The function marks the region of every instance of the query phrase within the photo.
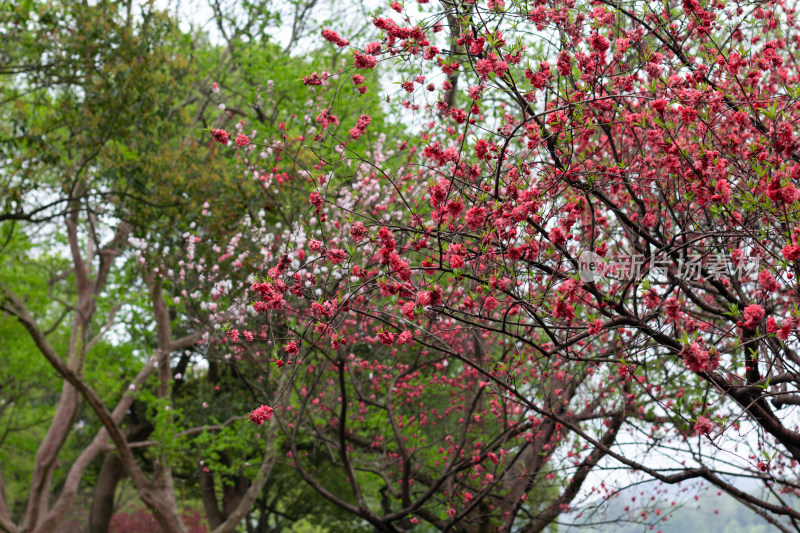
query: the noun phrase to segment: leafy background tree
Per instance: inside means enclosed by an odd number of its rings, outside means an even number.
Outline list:
[[[283,204],[292,200],[289,188],[280,201],[249,173],[237,151],[211,148],[206,128],[240,122],[256,125],[262,137],[300,136],[309,120],[293,113],[305,107],[306,96],[295,89],[308,67],[336,62],[322,51],[300,62],[284,53],[265,32],[278,18],[262,6],[245,6],[252,18],[236,29],[237,19],[219,23],[229,34],[224,46],[213,44],[202,33],[180,31],[178,22],[149,4],[106,2],[91,6],[80,2],[43,3],[26,2],[3,8],[4,36],[12,45],[2,51],[3,242],[4,298],[19,295],[12,305],[5,300],[3,320],[10,341],[3,349],[5,431],[3,484],[9,531],[25,518],[34,451],[44,439],[61,383],[16,320],[23,308],[45,332],[49,344],[57,353],[72,350],[76,373],[110,406],[124,395],[132,377],[158,346],[155,323],[149,300],[154,273],[120,240],[101,292],[93,296],[87,323],[69,328],[75,314],[76,276],[69,249],[72,244],[86,251],[84,258],[91,261],[108,237],[119,231],[160,256],[163,269],[177,268],[186,244],[185,232],[203,219],[202,253],[208,255],[252,224],[275,224],[284,219]],[[236,493],[254,472],[242,466],[253,451],[224,449],[219,444],[239,442],[228,435],[255,432],[240,419],[212,436],[201,429],[219,417],[220,424],[251,409],[242,392],[242,378],[209,346],[174,354],[170,400],[149,385],[142,389],[120,425],[142,465],[172,462],[183,504],[209,513],[201,522],[215,527],[242,495]],[[75,402],[44,493],[42,515],[27,518],[30,527],[41,526],[50,500],[58,495],[68,470],[101,427],[86,404]],[[90,501],[90,530],[105,531],[111,526],[117,488],[126,475],[112,452],[92,462],[83,476],[80,502]],[[208,315],[178,292],[196,292],[203,284],[183,284],[157,280],[157,292],[172,293],[166,302],[172,329],[188,337],[198,333]],[[289,505],[268,492],[261,497],[262,528],[280,529],[290,515],[293,522],[312,511],[310,506]],[[302,152],[275,157],[275,171],[293,172],[315,158]],[[91,347],[78,348],[69,340],[77,331]],[[201,480],[216,476],[209,498]],[[75,228],[69,240],[63,234],[64,219]],[[295,491],[285,491],[286,499],[305,500]],[[359,102],[376,107],[377,94]],[[214,467],[213,474],[205,476],[198,464]],[[162,416],[171,403],[173,416]],[[303,36],[297,20],[296,38]]]

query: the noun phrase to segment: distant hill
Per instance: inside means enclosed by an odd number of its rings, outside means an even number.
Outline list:
[[[697,486],[678,488],[651,483],[626,490],[594,509],[573,515],[565,515],[558,527],[558,533],[588,533],[594,531],[610,531],[622,533],[656,532],[673,533],[701,532],[706,533],[769,533],[780,530],[757,514],[725,493],[718,495],[717,489]],[[784,503],[800,508],[800,500],[795,498]]]

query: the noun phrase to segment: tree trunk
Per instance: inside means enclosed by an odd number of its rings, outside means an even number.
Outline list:
[[[211,529],[214,529],[223,523],[224,519],[218,505],[215,493],[215,485],[212,473],[204,473],[200,475],[201,497],[205,512]]]
[[[109,532],[110,521],[115,509],[115,494],[117,485],[125,475],[124,467],[115,453],[107,453],[104,458],[100,473],[95,488],[93,501],[90,513],[88,533],[105,533]]]
[[[115,452],[110,452],[105,455],[95,489],[90,514],[88,529],[88,533],[107,533],[110,525],[110,520],[115,510],[115,496],[117,485],[126,475],[124,466]],[[133,420],[133,424],[129,429],[126,435],[128,442],[139,442],[147,439],[152,432],[153,426],[137,418],[136,409],[132,407],[130,416]]]

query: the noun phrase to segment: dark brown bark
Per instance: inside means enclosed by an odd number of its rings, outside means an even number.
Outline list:
[[[234,512],[246,493],[249,486],[247,479],[241,476],[235,476],[233,479],[233,485],[223,485],[223,512],[226,519]]]
[[[98,477],[90,513],[88,533],[104,533],[108,532],[111,518],[115,509],[114,500],[117,486],[124,476],[125,472],[122,464],[116,454],[107,453],[104,458],[100,473]]]
[[[88,529],[88,533],[105,533],[109,530],[111,518],[115,510],[115,499],[116,489],[119,483],[126,475],[124,466],[114,452],[105,454],[95,489],[90,513]],[[147,439],[152,432],[153,427],[145,423],[138,423],[130,428],[127,434],[128,442],[139,442]]]
[[[200,476],[201,497],[204,508],[210,527],[214,529],[223,523],[224,518],[218,504],[215,492],[215,485],[213,475],[209,473],[205,473]]]
[[[219,503],[216,493],[216,485],[212,474],[204,474],[200,476],[201,496],[202,501],[207,518],[212,529],[217,528],[234,513],[247,492],[249,485],[247,479],[240,476],[234,477],[232,486],[224,482],[222,489],[222,505],[221,509]],[[227,463],[224,459],[223,455],[223,462]]]

